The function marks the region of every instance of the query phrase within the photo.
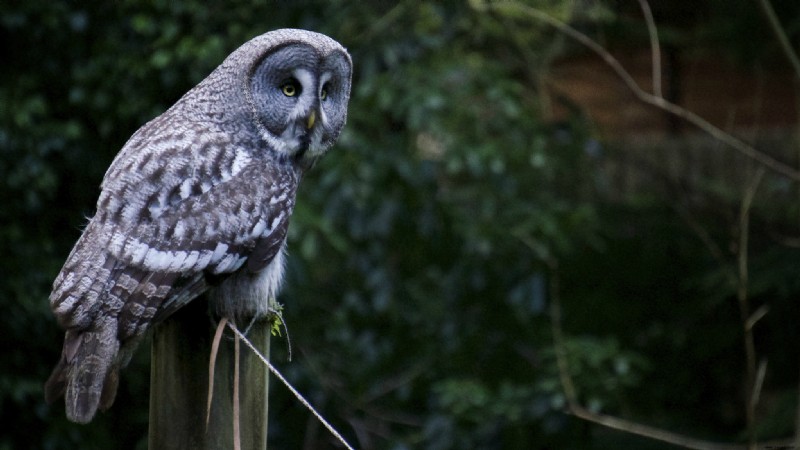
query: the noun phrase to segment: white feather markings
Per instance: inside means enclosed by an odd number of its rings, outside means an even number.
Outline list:
[[[171,264],[173,264],[180,256],[184,256],[186,252],[178,251],[161,251],[150,247],[144,260],[144,266],[151,270],[163,271],[169,269]]]
[[[134,238],[126,238],[120,233],[113,233],[108,251],[116,258],[135,266],[139,266],[152,271],[184,272],[192,269],[201,270],[213,264],[217,264],[217,270],[241,266],[246,258],[237,254],[229,253],[229,245],[224,243],[218,243],[213,250],[162,250],[151,247],[147,244]]]
[[[281,138],[274,135],[264,128],[260,126],[259,131],[261,136],[268,144],[271,148],[279,154],[290,154],[292,150],[291,149],[288,144],[284,142]]]
[[[228,245],[224,243],[218,243],[212,255],[210,263],[216,263],[220,261],[226,254],[228,250]]]
[[[284,216],[284,212],[282,212],[276,216],[272,221],[269,228],[270,231],[275,230],[276,228],[280,223]]]
[[[191,194],[192,189],[192,185],[197,181],[192,178],[188,178],[183,180],[179,188],[179,194],[182,200],[188,198]]]
[[[276,297],[283,280],[284,268],[284,250],[283,247],[277,253],[274,258],[261,273],[257,281],[261,294],[264,309],[268,309],[269,299]]]
[[[138,265],[143,263],[148,252],[150,250],[149,246],[135,239],[131,238],[126,245],[126,249],[132,254],[131,259],[131,264]]]
[[[211,292],[211,300],[217,313],[223,317],[265,317],[269,312],[269,299],[276,296],[282,281],[284,269],[284,254],[283,246],[268,265],[258,273],[253,273],[246,270],[239,271],[225,281]],[[239,258],[230,264],[241,264],[245,263],[245,258]]]
[[[181,271],[190,269],[196,265],[200,257],[200,251],[190,251],[180,268]]]
[[[181,251],[177,251],[173,252],[169,252],[171,256],[169,266],[165,269],[169,272],[179,272],[183,270],[182,268],[185,264],[186,260],[189,256],[191,252]]]
[[[325,72],[320,76],[319,93],[320,99],[322,99],[321,94],[323,88],[326,84],[334,75],[330,72]],[[321,123],[323,126],[323,128],[326,128],[328,124],[327,117],[325,113],[325,109],[321,103],[319,111]]]
[[[251,233],[251,237],[254,238],[261,236],[264,231],[266,228],[266,222],[262,219],[257,222]]]
[[[213,255],[212,251],[206,250],[201,251],[197,261],[195,267],[200,268],[204,268],[209,265]]]
[[[297,69],[293,71],[293,74],[300,83],[302,88],[302,92],[312,93],[311,88],[313,87],[314,79],[314,75],[310,71],[303,69]]]
[[[237,254],[233,253],[228,253],[220,260],[212,270],[212,272],[216,274],[232,272],[236,270],[238,261]]]
[[[280,195],[271,197],[269,204],[271,206],[281,202],[285,202],[287,198],[287,194],[286,191],[282,191]]]
[[[52,305],[56,314],[64,314],[70,311],[73,307],[78,298],[74,296],[70,295],[63,299],[60,303],[56,305]]]
[[[186,228],[183,221],[178,221],[175,225],[173,231],[173,237],[180,240],[185,236]]]
[[[235,156],[231,168],[231,173],[229,178],[234,176],[238,174],[244,167],[250,163],[251,158],[246,152],[242,150],[235,151]]]
[[[109,242],[109,251],[113,254],[117,254],[121,253],[123,248],[125,244],[125,236],[120,233],[113,233],[111,238]]]

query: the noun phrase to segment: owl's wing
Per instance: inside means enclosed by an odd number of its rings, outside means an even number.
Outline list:
[[[146,164],[136,170],[128,170],[117,179],[107,176],[96,214],[56,280],[51,298],[51,304],[61,324],[68,329],[88,327],[87,319],[100,313],[120,315],[120,337],[124,339],[140,333],[133,327],[151,318],[169,296],[197,293],[198,273],[223,276],[239,269],[247,262],[247,270],[254,272],[261,270],[272,260],[284,241],[293,204],[297,180],[293,172],[280,170],[261,161],[249,161],[233,173],[218,180],[196,175],[185,179],[179,176],[182,164],[153,168]],[[161,189],[153,189],[151,179],[143,186],[130,182],[131,174],[146,174],[160,173]],[[106,302],[109,295],[117,297],[114,302]]]
[[[89,422],[98,408],[109,408],[115,395],[119,367],[126,364],[135,346],[156,318],[163,318],[207,289],[206,275],[226,276],[238,270],[247,262],[247,270],[258,271],[273,259],[285,239],[297,181],[295,174],[226,146],[225,137],[216,141],[206,136],[200,148],[161,147],[158,155],[150,148],[131,153],[128,145],[112,165],[104,181],[97,212],[73,250],[55,282],[50,301],[59,323],[67,330],[61,359],[46,385],[46,395],[50,402],[65,393],[68,417],[77,422]]]

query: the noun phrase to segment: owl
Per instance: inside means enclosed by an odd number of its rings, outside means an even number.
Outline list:
[[[82,424],[91,421],[97,410],[110,408],[116,394],[119,372],[129,361],[139,341],[151,327],[205,292],[216,315],[238,322],[267,315],[269,299],[275,296],[281,283],[287,230],[301,176],[335,143],[345,123],[351,84],[352,64],[349,54],[340,44],[325,35],[298,29],[282,29],[257,36],[233,52],[206,78],[163,113],[137,130],[117,155],[103,178],[95,212],[55,280],[49,303],[60,326],[66,330],[61,357],[45,386],[45,397],[50,403],[64,395],[68,419]]]

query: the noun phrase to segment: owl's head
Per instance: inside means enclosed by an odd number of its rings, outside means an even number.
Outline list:
[[[346,121],[347,107],[350,93],[352,69],[351,58],[345,49],[335,41],[324,35],[303,30],[285,29],[268,33],[253,40],[266,39],[275,43],[271,45],[262,46],[263,54],[255,59],[247,80],[247,97],[260,133],[272,149],[282,158],[291,158],[305,168],[310,166],[333,145]]]

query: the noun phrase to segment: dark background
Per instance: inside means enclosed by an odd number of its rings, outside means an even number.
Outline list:
[[[167,108],[246,40],[274,28],[297,27],[327,33],[350,50],[355,68],[349,121],[337,145],[303,182],[290,229],[288,279],[280,297],[291,337],[294,360],[287,362],[286,339],[273,339],[273,361],[350,442],[362,449],[674,448],[595,425],[564,413],[567,404],[556,363],[550,313],[554,300],[560,300],[566,355],[579,402],[590,410],[712,441],[744,441],[747,375],[739,297],[744,286],[749,312],[769,308],[753,329],[757,362],[767,361],[754,430],[762,440],[791,438],[798,408],[800,192],[796,181],[768,170],[756,185],[760,165],[674,117],[637,102],[599,59],[561,34],[517,10],[480,10],[467,2],[155,1],[74,2],[33,0],[0,4],[0,304],[5,312],[0,318],[0,449],[146,448],[149,354],[146,342],[123,374],[116,405],[84,427],[66,422],[62,404],[45,405],[41,388],[60,353],[62,337],[46,301],[52,281],[93,210],[102,176],[116,153],[135,129]],[[653,7],[664,56],[665,96],[791,166],[798,167],[798,74],[794,73],[756,1],[659,2]],[[647,29],[638,3],[552,0],[529,3],[578,28],[618,55],[646,90],[650,89],[650,52]],[[334,440],[282,386],[271,383],[270,447],[290,449],[337,448]],[[775,1],[781,23],[795,51],[800,41],[800,5]],[[748,191],[756,192],[749,210],[742,205]],[[746,279],[737,263],[747,261]]]

